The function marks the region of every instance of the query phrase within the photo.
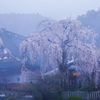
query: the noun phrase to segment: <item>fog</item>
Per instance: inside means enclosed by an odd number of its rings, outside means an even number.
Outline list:
[[[86,91],[84,95],[90,96],[90,93],[96,97],[85,98],[91,100],[91,98],[96,100],[100,100],[100,7],[100,0],[41,0],[0,0],[0,90],[1,96],[0,94],[0,99],[7,100],[65,100],[63,99],[70,100],[67,95],[71,92],[65,92],[68,91],[75,91],[73,95],[80,93],[83,95],[83,92],[79,92],[79,90]],[[65,98],[64,93],[68,93]],[[91,92],[93,91],[99,91],[97,92]],[[84,99],[83,97],[80,100]],[[72,99],[75,100],[77,99]]]
[[[57,20],[66,19],[68,17],[75,18],[79,15],[86,13],[87,11],[92,9],[97,10],[99,8],[100,0],[91,0],[93,1],[89,0],[58,0],[60,1],[56,0],[0,0],[0,13],[13,13],[11,12],[18,13],[38,13],[43,16],[49,17]]]

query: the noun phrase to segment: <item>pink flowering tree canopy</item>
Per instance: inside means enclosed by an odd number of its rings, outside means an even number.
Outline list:
[[[74,64],[79,68],[76,69],[81,70],[83,70],[91,75],[92,71],[98,67],[97,59],[95,42],[96,34],[94,31],[85,27],[81,26],[81,24],[79,21],[75,20],[65,19],[67,20],[62,20],[58,22],[52,21],[44,21],[40,23],[40,27],[41,25],[43,28],[43,30],[39,32],[32,35],[21,43],[20,48],[20,52],[23,53],[24,53],[23,64],[24,64],[27,58],[26,57],[27,52],[29,52],[31,61],[34,64],[36,61],[37,56],[40,58],[41,62],[40,66],[42,74],[47,72],[52,69],[58,68],[61,63],[63,67],[64,66],[69,67],[71,66],[67,66],[70,61],[73,60]]]

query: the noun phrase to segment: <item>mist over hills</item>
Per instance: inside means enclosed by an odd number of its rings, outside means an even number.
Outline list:
[[[97,42],[96,43],[99,48],[100,46],[100,8],[98,11],[92,10],[87,12],[86,14],[78,16],[77,18],[80,22],[81,20],[82,25],[92,29],[97,33],[98,33]]]
[[[49,19],[49,18],[44,17],[38,14],[19,14],[11,13],[9,14],[0,14],[0,28],[4,28],[10,31],[24,36],[28,36],[35,31],[39,30],[38,29],[38,26],[41,21]]]

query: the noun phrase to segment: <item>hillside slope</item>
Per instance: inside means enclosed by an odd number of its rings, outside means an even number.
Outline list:
[[[97,42],[96,43],[99,48],[100,46],[100,8],[98,11],[92,10],[87,12],[87,14],[83,15],[77,17],[78,20],[81,21],[82,25],[88,27],[92,29],[97,33],[98,33]]]
[[[6,28],[6,29],[11,31],[25,36],[29,36],[29,34],[31,34],[33,32],[38,30],[38,24],[42,21],[47,19],[49,19],[38,14],[16,14],[12,13],[10,14],[0,14],[0,28]]]

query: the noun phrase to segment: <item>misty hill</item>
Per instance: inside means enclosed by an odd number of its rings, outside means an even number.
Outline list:
[[[87,12],[87,14],[83,15],[77,17],[78,20],[82,22],[82,25],[88,27],[92,29],[97,33],[98,33],[99,38],[98,36],[97,41],[97,46],[99,46],[100,48],[100,8],[98,11],[92,10]]]
[[[20,73],[22,64],[21,63],[21,58],[19,48],[20,43],[25,39],[25,37],[14,33],[8,31],[4,29],[1,29],[0,32],[0,74],[1,76],[4,75],[2,76],[7,75],[12,75],[18,73]]]
[[[12,13],[10,14],[0,14],[0,28],[6,28],[6,29],[18,34],[20,34],[26,36],[27,36],[31,33],[38,30],[38,24],[42,21],[47,19],[49,19],[38,14],[16,14]]]

